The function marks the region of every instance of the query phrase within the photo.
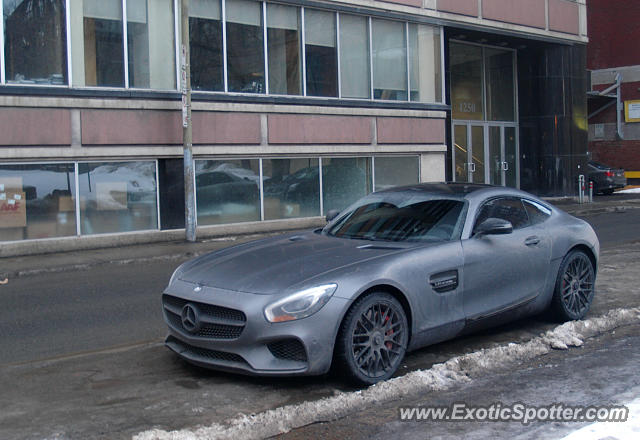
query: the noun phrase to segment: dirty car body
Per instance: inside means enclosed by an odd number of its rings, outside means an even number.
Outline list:
[[[405,353],[474,330],[548,310],[561,319],[579,319],[585,315],[593,298],[599,246],[597,237],[589,225],[523,191],[501,187],[441,183],[401,187],[370,194],[339,213],[323,229],[268,238],[215,251],[186,262],[175,271],[163,295],[163,313],[169,329],[166,346],[191,363],[210,368],[260,375],[313,375],[326,373],[333,364],[359,383],[374,383],[392,376]]]

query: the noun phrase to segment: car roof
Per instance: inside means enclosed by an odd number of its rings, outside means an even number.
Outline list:
[[[394,192],[409,193],[414,192],[463,200],[478,200],[493,196],[502,196],[523,197],[538,200],[535,196],[517,189],[503,186],[471,183],[437,182],[439,183],[423,183],[397,187],[387,189],[378,192]]]

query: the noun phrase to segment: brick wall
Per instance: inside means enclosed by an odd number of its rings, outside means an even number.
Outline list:
[[[587,65],[587,69],[600,69],[621,66],[628,66],[640,64],[640,60],[638,56],[638,41],[640,41],[640,0],[587,0],[587,14],[589,38]]]
[[[610,166],[622,168],[628,171],[640,171],[640,139],[633,141],[595,141],[589,142],[589,151],[591,151],[593,160],[603,163]]]

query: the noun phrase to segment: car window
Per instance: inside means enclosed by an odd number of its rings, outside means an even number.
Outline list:
[[[551,216],[551,210],[540,204],[533,201],[527,200],[523,200],[523,203],[531,224],[535,225],[543,222]]]
[[[514,230],[523,228],[529,225],[529,219],[527,214],[520,199],[514,198],[501,198],[488,201],[482,206],[475,222],[474,229],[485,220],[489,218],[497,218],[506,220],[511,222]]]
[[[392,241],[449,241],[455,239],[465,203],[457,200],[417,200],[405,204],[393,199],[369,201],[365,199],[365,202],[344,216],[328,229],[327,234],[338,237],[345,238]]]

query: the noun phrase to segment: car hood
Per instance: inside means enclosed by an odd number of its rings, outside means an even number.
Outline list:
[[[207,254],[185,263],[179,270],[178,278],[184,281],[227,290],[264,294],[277,294],[317,276],[325,273],[369,260],[400,252],[416,245],[408,243],[390,243],[338,238],[312,232],[302,234],[281,236],[243,244]]]

